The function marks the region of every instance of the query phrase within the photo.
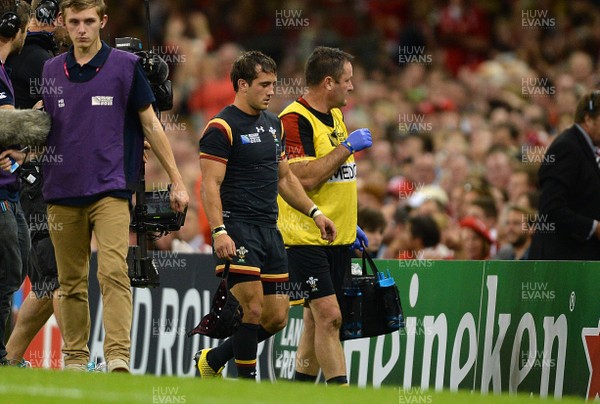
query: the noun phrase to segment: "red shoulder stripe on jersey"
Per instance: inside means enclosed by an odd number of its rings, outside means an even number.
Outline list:
[[[228,143],[232,145],[233,143],[233,139],[231,127],[229,125],[226,121],[220,118],[217,118],[210,120],[203,131],[204,134],[209,127],[214,127],[220,130],[224,135],[227,139]]]
[[[228,160],[221,157],[200,152],[199,157],[201,159],[206,159],[216,161],[221,163],[226,164]]]

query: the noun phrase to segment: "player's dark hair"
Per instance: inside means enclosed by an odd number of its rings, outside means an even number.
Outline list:
[[[272,73],[277,74],[277,65],[273,59],[259,51],[248,51],[242,53],[233,63],[230,76],[235,92],[237,92],[239,87],[238,82],[241,79],[246,81],[251,86],[252,81],[258,77],[259,72]]]
[[[331,77],[338,83],[342,75],[345,63],[350,62],[355,58],[353,56],[339,49],[327,47],[319,46],[312,52],[307,61],[305,67],[305,72],[306,84],[308,87],[317,85],[323,81],[327,76]]]

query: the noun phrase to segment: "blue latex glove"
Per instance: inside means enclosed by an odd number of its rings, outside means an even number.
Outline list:
[[[358,249],[363,252],[364,248],[364,247],[368,247],[369,242],[367,237],[363,230],[358,226],[357,225],[356,239],[353,244],[351,248],[354,249]]]
[[[352,153],[363,150],[372,146],[372,138],[369,129],[365,128],[354,130],[342,144]]]

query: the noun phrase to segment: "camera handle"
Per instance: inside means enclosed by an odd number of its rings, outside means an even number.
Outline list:
[[[146,220],[148,213],[148,208],[146,204],[145,183],[145,164],[143,160],[140,169],[140,180],[135,192],[136,196],[136,203],[134,209],[134,220],[137,245],[129,247],[127,259],[128,263],[128,273],[132,287],[157,287],[161,284],[158,270],[155,265],[153,258],[148,256],[148,250],[147,246],[148,238],[146,224]],[[150,49],[150,36],[151,32],[150,23],[150,19],[149,0],[144,0],[147,23],[147,33],[148,49]],[[157,107],[155,111],[160,121],[160,111]]]
[[[147,243],[148,239],[147,232],[145,225],[148,209],[145,202],[145,165],[143,161],[140,170],[140,181],[136,190],[136,203],[134,208],[133,221],[136,234],[137,245],[129,247],[127,259],[128,269],[128,273],[132,287],[158,287],[160,283],[159,273],[154,263],[153,258],[148,256],[148,252]]]

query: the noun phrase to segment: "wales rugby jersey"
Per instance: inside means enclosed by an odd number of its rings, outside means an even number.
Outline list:
[[[299,98],[283,110],[280,116],[286,132],[286,152],[290,164],[318,159],[328,154],[349,136],[343,120],[342,112],[337,108],[332,109],[328,115],[312,109],[303,98]],[[356,237],[357,210],[356,167],[353,155],[350,155],[333,176],[314,190],[306,192],[325,215],[335,223],[338,235],[333,245],[352,244]],[[293,208],[279,196],[278,201],[280,212],[278,224],[286,245],[329,245],[327,241],[321,239],[320,232],[309,217]]]
[[[284,157],[285,139],[281,123],[277,116],[267,111],[263,111],[258,115],[248,115],[231,104],[209,121],[200,140],[200,157],[220,162],[227,165],[225,176],[220,191],[224,221],[231,220],[248,222],[263,226],[276,227],[278,209],[276,200],[278,192],[279,162]]]

